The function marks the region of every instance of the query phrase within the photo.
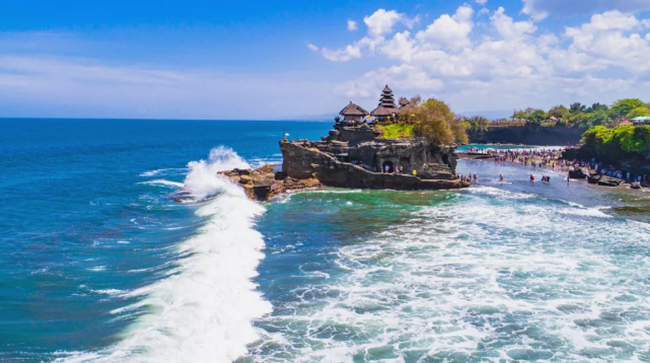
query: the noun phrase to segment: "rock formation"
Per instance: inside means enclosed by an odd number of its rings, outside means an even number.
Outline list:
[[[230,171],[220,172],[219,174],[227,177],[232,181],[242,187],[250,199],[262,201],[267,201],[287,191],[313,188],[321,186],[320,182],[314,178],[304,178],[299,180],[294,178],[288,177],[283,171],[275,171],[274,165],[267,165],[257,169],[234,169]]]
[[[542,145],[557,146],[570,144],[575,145],[580,142],[584,130],[577,127],[569,128],[556,126],[556,127],[511,126],[509,127],[489,127],[487,131],[470,131],[468,134],[469,142],[480,144],[513,144]]]
[[[409,139],[380,139],[374,129],[370,125],[341,122],[321,141],[280,141],[280,147],[284,159],[282,168],[288,177],[300,180],[314,178],[325,185],[339,187],[409,190],[428,189],[445,189],[467,187],[468,183],[461,182],[455,172],[457,161],[454,146],[437,145],[427,138]]]

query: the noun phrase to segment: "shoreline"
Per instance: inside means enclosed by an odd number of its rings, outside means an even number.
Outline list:
[[[567,181],[566,175],[575,167],[565,164],[566,160],[556,157],[548,159],[554,163],[555,167],[543,166],[533,166],[530,164],[522,164],[517,160],[498,161],[494,158],[500,154],[470,152],[468,151],[457,152],[458,160],[479,161],[486,161],[494,163],[498,165],[505,165],[526,168],[532,170],[536,170],[550,172],[556,172],[565,173],[565,178],[560,180]],[[630,183],[624,180],[617,186],[613,186],[594,184],[588,182],[588,178],[590,169],[583,167],[578,167],[588,177],[582,178],[570,178],[572,182],[585,182],[588,186],[592,186],[598,189],[614,191],[629,191],[645,193],[645,189],[650,190],[648,187],[632,188]],[[528,158],[528,163],[534,162],[539,164],[543,158],[538,157]]]

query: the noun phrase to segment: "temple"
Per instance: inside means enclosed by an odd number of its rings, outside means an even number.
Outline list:
[[[395,121],[399,110],[395,102],[393,91],[386,85],[382,92],[379,102],[378,107],[371,112],[371,116],[373,116],[377,122],[382,123]]]
[[[363,119],[369,115],[367,111],[356,104],[350,101],[350,102],[339,114],[344,117],[343,121],[348,122],[356,123],[360,123]]]
[[[440,145],[428,138],[394,139],[380,138],[381,130],[375,125],[396,122],[399,111],[392,91],[387,85],[382,92],[378,107],[369,114],[366,110],[351,102],[341,111],[333,130],[319,141],[298,140],[294,141],[282,140],[279,145],[283,155],[282,175],[297,180],[317,179],[321,183],[326,186],[408,190],[429,189],[450,189],[467,187],[469,184],[459,179],[456,174],[457,155],[455,153],[455,145]],[[408,105],[407,99],[400,99],[400,107]],[[365,121],[370,114],[374,118],[372,122]]]

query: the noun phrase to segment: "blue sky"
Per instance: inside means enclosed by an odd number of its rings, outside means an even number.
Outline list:
[[[0,13],[0,117],[198,118],[203,119],[277,119],[309,117],[337,113],[350,99],[371,110],[384,84],[390,84],[398,96],[436,96],[448,102],[456,112],[505,111],[529,106],[547,108],[559,103],[582,102],[611,102],[621,97],[638,96],[650,102],[650,0],[580,0],[358,1],[277,1],[273,2],[167,1],[58,1],[4,0]]]

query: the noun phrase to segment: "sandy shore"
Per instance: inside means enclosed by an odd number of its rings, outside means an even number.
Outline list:
[[[564,160],[560,160],[561,152],[555,154],[551,157],[544,158],[537,156],[528,156],[527,163],[523,162],[523,157],[521,156],[514,160],[498,161],[494,159],[500,154],[479,153],[471,152],[456,152],[460,160],[474,160],[491,162],[496,164],[517,166],[533,170],[542,171],[563,172],[568,174],[569,170],[574,166]],[[595,184],[588,184],[586,179],[571,179],[571,182],[584,182],[591,187],[604,190],[639,191],[643,191],[650,188],[642,188],[638,189],[630,188],[631,184],[624,181],[619,186],[606,186]],[[584,166],[583,172],[588,175],[589,169]],[[531,166],[534,162],[536,166]],[[547,163],[542,164],[543,160]],[[566,182],[566,174],[564,179]]]

